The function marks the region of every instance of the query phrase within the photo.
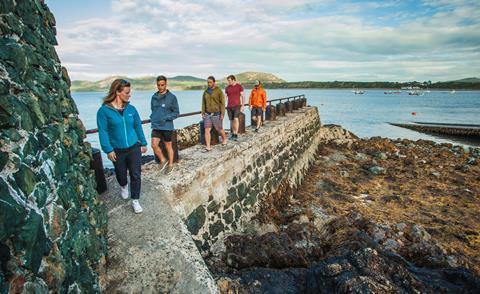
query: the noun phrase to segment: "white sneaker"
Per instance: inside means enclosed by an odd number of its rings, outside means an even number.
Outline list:
[[[121,186],[121,195],[122,199],[127,200],[129,197],[128,184],[124,186]]]
[[[141,206],[140,205],[139,200],[135,199],[136,200],[132,200],[132,205],[134,212],[138,214],[139,213],[143,212],[143,210]]]

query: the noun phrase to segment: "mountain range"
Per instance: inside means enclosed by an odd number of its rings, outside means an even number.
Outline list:
[[[422,88],[435,89],[480,89],[480,78],[472,77],[452,81],[431,83],[431,81],[419,82],[415,81],[411,82],[387,82],[385,81],[371,82],[339,81],[325,82],[309,81],[293,82],[288,82],[271,73],[255,72],[243,72],[235,75],[238,82],[242,84],[245,88],[252,88],[256,80],[261,80],[265,87],[273,89],[278,88],[370,88],[393,89],[399,89],[406,86],[418,86]],[[106,91],[113,80],[120,78],[125,79],[130,81],[135,90],[156,90],[155,76],[149,76],[133,78],[122,76],[112,76],[98,81],[73,81],[71,87],[72,92]],[[168,77],[168,87],[172,90],[201,90],[206,88],[206,79],[196,77],[187,75]],[[226,77],[216,81],[218,85],[223,89],[227,84]]]
[[[72,81],[71,90],[75,92],[100,91],[107,91],[109,86],[114,80],[119,78],[128,80],[136,90],[156,90],[155,76],[149,76],[133,78],[122,76],[111,76],[98,81],[84,81],[80,80],[76,81]],[[181,75],[182,76],[167,77],[169,89],[176,90],[183,90],[204,89],[206,86],[206,79],[185,75]],[[238,82],[245,86],[252,86],[256,80],[260,80],[264,83],[268,84],[283,83],[287,82],[270,73],[254,72],[245,72],[234,75]],[[227,84],[226,76],[220,80],[216,80],[220,87],[225,87]]]

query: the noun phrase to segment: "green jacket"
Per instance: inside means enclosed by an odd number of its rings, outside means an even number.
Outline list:
[[[222,90],[217,86],[214,87],[212,93],[208,93],[208,89],[204,91],[202,99],[202,115],[206,112],[220,112],[222,116],[224,116],[225,110],[225,97]]]

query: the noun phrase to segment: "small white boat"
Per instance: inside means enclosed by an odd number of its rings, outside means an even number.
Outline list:
[[[456,92],[455,88],[454,90],[453,88],[450,92],[450,94],[455,94]]]
[[[355,90],[352,90],[353,93],[358,94],[363,94],[366,92],[363,90],[353,89]]]
[[[415,90],[414,90],[412,91],[411,91],[407,94],[412,95],[419,96],[424,94],[419,91]]]

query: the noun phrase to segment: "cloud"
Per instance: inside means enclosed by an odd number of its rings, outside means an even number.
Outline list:
[[[107,75],[118,74],[133,76],[152,74],[191,74],[203,77],[211,74],[222,76],[232,73],[254,70],[272,72],[288,80],[376,80],[380,79],[401,80],[444,80],[479,75],[480,61],[480,3],[473,1],[454,1],[428,0],[413,8],[400,1],[372,1],[359,4],[355,2],[337,4],[333,1],[279,1],[265,0],[237,3],[221,0],[207,2],[159,0],[113,0],[112,5],[112,14],[106,18],[92,18],[74,22],[64,27],[58,27],[59,55],[69,70],[72,79],[99,79]]]

